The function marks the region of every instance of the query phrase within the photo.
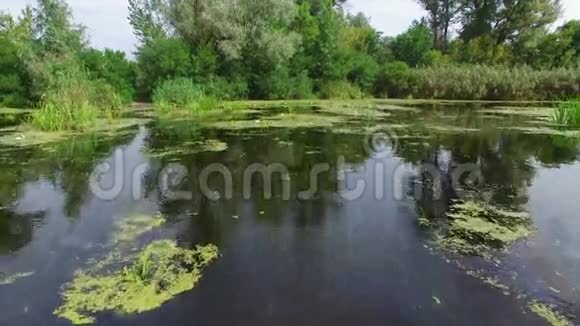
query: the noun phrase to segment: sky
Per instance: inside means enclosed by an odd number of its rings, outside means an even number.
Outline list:
[[[82,24],[88,28],[88,33],[93,46],[100,49],[107,48],[122,50],[131,55],[135,48],[136,40],[133,34],[132,29],[127,19],[128,13],[128,0],[66,0],[72,7],[76,22]],[[414,0],[350,0],[346,8],[354,13],[360,11],[371,18],[371,22],[374,27],[388,35],[396,35],[406,30],[412,21],[424,15],[423,9]],[[564,9],[563,20],[580,19],[580,0],[562,0]],[[18,14],[27,3],[35,3],[35,0],[1,0],[0,10],[6,10],[13,14]]]

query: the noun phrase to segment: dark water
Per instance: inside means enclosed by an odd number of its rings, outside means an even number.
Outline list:
[[[34,271],[34,275],[0,287],[0,325],[67,325],[51,314],[61,304],[60,289],[87,260],[96,256],[110,236],[113,217],[162,212],[169,221],[164,234],[175,237],[182,246],[210,243],[217,244],[223,256],[207,269],[197,288],[172,300],[159,309],[136,316],[98,315],[97,325],[491,325],[543,325],[543,321],[526,309],[532,299],[554,304],[570,315],[580,313],[580,186],[580,152],[577,139],[536,131],[546,122],[538,117],[478,112],[476,107],[447,106],[416,111],[385,111],[392,115],[381,117],[349,117],[334,126],[286,128],[257,128],[238,130],[205,128],[192,121],[154,123],[110,137],[86,136],[46,148],[2,149],[0,160],[0,272],[10,274]],[[537,234],[526,243],[519,244],[496,265],[467,258],[465,264],[475,264],[511,288],[509,295],[470,276],[442,253],[432,252],[427,245],[429,235],[417,225],[418,210],[433,218],[443,217],[451,200],[461,195],[443,179],[439,198],[425,188],[420,197],[411,185],[423,181],[417,172],[423,166],[432,166],[446,176],[456,167],[467,164],[478,168],[478,193],[494,204],[525,209],[533,216]],[[272,199],[264,199],[264,180],[251,178],[251,197],[242,195],[243,172],[252,164],[283,163],[290,175],[290,199],[285,201],[281,177],[273,177]],[[122,155],[122,166],[115,166],[125,186],[113,200],[102,200],[90,190],[89,177],[98,164],[114,161],[118,150]],[[232,172],[233,196],[215,201],[203,196],[197,180],[201,169],[218,162]],[[158,182],[161,171],[172,162],[185,166],[190,174],[177,187],[193,195],[186,199],[169,199]],[[201,139],[217,139],[229,145],[222,152],[182,152],[156,159],[146,155],[152,149],[159,150]],[[316,181],[317,191],[309,199],[297,195],[311,186],[311,167],[327,162],[330,168]],[[358,181],[367,181],[367,189],[354,200],[344,198],[342,190],[352,190]],[[134,199],[133,172],[146,164],[147,169],[137,184],[143,190],[141,198]],[[211,189],[225,195],[223,177],[212,173],[208,182]],[[382,134],[397,140],[378,146],[369,135]],[[380,197],[375,189],[379,179],[385,180]],[[246,118],[260,119],[259,113]],[[522,127],[511,131],[505,126]]]

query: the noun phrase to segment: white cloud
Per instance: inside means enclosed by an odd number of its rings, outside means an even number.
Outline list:
[[[128,0],[67,0],[73,9],[76,22],[81,23],[87,27],[93,46],[100,48],[109,48],[122,50],[130,54],[134,51],[136,40],[133,34],[132,29],[127,19],[128,13]],[[412,21],[421,17],[424,13],[415,0],[350,0],[346,7],[351,11],[361,11],[371,18],[371,23],[378,29],[382,31],[387,35],[396,35],[406,30]],[[564,8],[564,19],[580,19],[580,0],[562,0]],[[2,8],[14,14],[19,13],[26,4],[36,3],[36,0],[2,0]]]

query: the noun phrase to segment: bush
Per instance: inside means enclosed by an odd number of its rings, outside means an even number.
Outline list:
[[[44,96],[39,105],[39,109],[31,114],[30,122],[33,126],[44,131],[75,130],[84,130],[89,128],[94,125],[99,115],[99,109],[91,103],[92,87],[91,83],[87,80],[70,78],[72,76],[68,76],[59,78],[57,87],[51,90]]]
[[[412,80],[413,76],[409,67],[406,63],[397,61],[384,64],[377,77],[374,88],[375,88],[375,94],[380,97],[408,97],[412,92]]]
[[[353,85],[347,81],[330,81],[321,83],[319,91],[319,97],[323,99],[360,99],[365,97],[365,95],[357,86]]]
[[[187,109],[193,111],[205,111],[213,109],[217,106],[217,99],[212,96],[206,96],[202,87],[194,83],[191,79],[183,78],[179,78],[166,81],[154,90],[153,100],[156,107],[162,110]]]

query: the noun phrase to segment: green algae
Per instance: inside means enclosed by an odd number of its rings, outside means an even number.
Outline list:
[[[222,152],[228,149],[228,144],[218,140],[214,139],[206,139],[208,140],[200,141],[187,142],[177,146],[167,147],[163,149],[157,149],[149,150],[148,157],[160,159],[170,157],[185,155],[189,155],[197,153],[208,152]]]
[[[501,106],[495,106],[497,107],[482,109],[478,110],[479,113],[486,114],[502,115],[513,116],[520,116],[534,118],[549,118],[552,114],[554,109],[547,107],[523,107]]]
[[[37,130],[25,124],[15,127],[5,128],[0,131],[3,135],[0,138],[0,145],[16,147],[28,147],[41,145],[58,142],[76,136],[81,135],[81,133],[73,131],[68,131],[46,132]],[[117,133],[121,130],[144,124],[151,120],[145,119],[129,118],[127,119],[117,119],[112,121],[106,120],[99,120],[95,126],[89,130],[83,132],[82,134],[93,133],[103,135],[111,135]]]
[[[87,266],[76,272],[73,280],[63,286],[63,304],[53,313],[57,316],[68,320],[75,324],[88,324],[96,322],[95,315],[102,312],[113,312],[121,314],[137,314],[156,309],[179,294],[193,289],[201,278],[203,269],[219,256],[218,248],[212,245],[199,246],[192,250],[178,247],[174,240],[156,240],[140,248],[135,247],[138,239],[163,225],[166,221],[163,215],[133,214],[114,219],[113,232],[110,242],[106,247],[111,251],[100,259],[90,260]]]
[[[512,126],[514,127],[510,127],[498,128],[502,130],[516,131],[520,132],[524,134],[536,135],[540,135],[561,136],[571,138],[580,138],[580,130],[561,130],[552,128],[544,127],[518,127]]]
[[[320,114],[313,114],[301,113],[287,114],[284,113],[271,116],[262,117],[261,119],[251,120],[211,121],[202,123],[204,127],[216,129],[231,130],[259,129],[282,128],[321,128],[325,127],[329,128],[337,124],[345,121],[345,117],[332,116]]]
[[[531,218],[527,213],[510,211],[494,207],[488,204],[471,201],[455,203],[447,215],[450,220],[449,228],[436,236],[435,242],[443,249],[450,252],[465,255],[473,255],[487,257],[493,251],[505,252],[515,243],[530,236],[534,233]]]
[[[17,273],[8,275],[3,273],[0,273],[0,285],[9,285],[14,283],[21,279],[29,277],[35,274],[34,272],[26,272],[22,273]]]
[[[529,309],[537,315],[543,319],[549,324],[553,326],[571,326],[572,322],[568,320],[568,319],[553,308],[551,306],[537,302],[533,302],[533,303],[529,305]]]
[[[428,130],[440,133],[469,133],[480,132],[480,129],[474,128],[464,127],[449,125],[444,126],[442,125],[427,125],[425,126]]]
[[[144,234],[149,232],[163,225],[166,221],[165,217],[160,214],[153,216],[142,214],[136,214],[120,218],[119,217],[114,226],[114,231],[112,237],[112,245],[131,244],[138,238]]]
[[[176,296],[194,288],[201,278],[203,269],[219,256],[218,248],[212,245],[199,246],[192,250],[180,248],[173,242],[168,240],[158,240],[145,247],[131,266],[102,275],[95,274],[88,272],[78,272],[73,281],[65,285],[63,294],[64,302],[55,312],[57,316],[69,320],[74,324],[89,324],[95,322],[95,314],[108,311],[124,314],[137,314],[153,310],[159,307]],[[140,274],[137,278],[132,270],[141,270]],[[145,261],[149,262],[146,269],[143,265]]]

